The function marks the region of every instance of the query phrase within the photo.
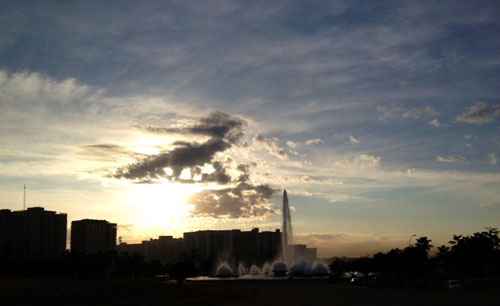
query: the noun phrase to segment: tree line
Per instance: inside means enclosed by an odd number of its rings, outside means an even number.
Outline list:
[[[468,235],[454,235],[448,244],[437,247],[435,252],[431,252],[433,249],[432,240],[425,236],[417,238],[413,244],[402,249],[398,248],[392,249],[386,252],[379,252],[371,256],[356,258],[337,258],[332,261],[330,268],[334,276],[340,277],[346,273],[355,271],[365,275],[372,275],[393,283],[409,281],[436,279],[471,279],[500,277],[500,243],[499,230],[495,228],[486,228],[486,230]]]

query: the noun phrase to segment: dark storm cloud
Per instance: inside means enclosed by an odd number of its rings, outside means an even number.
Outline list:
[[[195,205],[194,213],[202,216],[219,217],[242,218],[264,216],[273,212],[273,210],[269,201],[275,191],[269,185],[254,185],[245,182],[241,182],[234,187],[217,190],[209,190],[198,193],[191,198],[191,202]]]
[[[483,102],[478,102],[468,108],[464,113],[457,117],[457,122],[472,124],[483,124],[491,122],[495,120],[500,117],[500,105],[495,105],[491,106]]]

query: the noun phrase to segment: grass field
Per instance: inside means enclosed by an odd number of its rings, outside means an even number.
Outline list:
[[[261,281],[250,280],[246,281],[201,281],[187,282],[182,286],[172,283],[148,280],[97,281],[65,279],[5,279],[0,281],[0,306],[21,305],[198,305],[202,306],[219,305],[291,305],[311,306],[328,305],[332,306],[351,305],[471,305],[500,305],[500,292],[496,290],[469,291],[465,290],[425,290],[365,288],[331,284],[323,280]]]

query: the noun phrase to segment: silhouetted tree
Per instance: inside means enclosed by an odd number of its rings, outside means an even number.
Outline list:
[[[469,236],[454,235],[452,240],[449,242],[451,246],[446,260],[448,263],[452,273],[458,276],[464,277],[469,276],[486,276],[486,275],[499,272],[500,240],[498,228],[487,228],[486,231],[475,233]]]
[[[427,258],[432,247],[431,240],[424,236],[417,239],[415,244],[415,248],[421,252],[423,256],[424,254]]]
[[[346,258],[335,258],[329,266],[330,270],[335,277],[340,277],[346,272],[350,270],[350,266]]]

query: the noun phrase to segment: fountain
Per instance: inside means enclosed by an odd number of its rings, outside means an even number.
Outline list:
[[[234,277],[235,275],[232,268],[231,267],[227,262],[223,262],[217,267],[215,275],[217,277],[225,278],[226,277]]]
[[[283,195],[282,218],[283,216],[282,225],[281,240],[282,246],[280,258],[272,263],[267,262],[260,266],[253,264],[250,267],[241,262],[236,266],[230,265],[228,261],[221,262],[216,269],[215,276],[219,278],[238,277],[245,279],[260,279],[263,277],[282,277],[287,276],[292,277],[323,277],[330,274],[329,267],[324,263],[320,261],[311,262],[312,259],[304,256],[304,253],[297,253],[297,249],[301,251],[300,247],[304,248],[306,246],[293,244],[293,235],[290,210],[287,193],[285,189]]]
[[[245,279],[259,277],[268,277],[272,276],[277,277],[282,277],[286,276],[295,277],[324,277],[330,274],[329,268],[325,263],[318,261],[311,263],[302,260],[293,264],[290,268],[282,261],[277,261],[272,264],[266,263],[260,268],[260,267],[254,264],[248,269],[241,263],[238,265],[237,274],[227,262],[222,262],[216,269],[215,277],[221,278],[240,277]]]
[[[311,275],[311,271],[312,269],[311,264],[305,261],[299,261],[291,266],[289,274],[292,276],[309,276]]]
[[[292,228],[291,217],[288,198],[286,189],[283,193],[282,216],[283,220],[282,221],[282,237],[281,241],[282,245],[282,257],[285,263],[290,266],[294,260],[293,255],[290,251],[290,245],[293,244],[293,233]]]
[[[262,269],[262,273],[267,276],[271,276],[272,274],[272,268],[271,264],[270,264],[267,262],[263,265]]]
[[[325,263],[321,262],[315,262],[312,267],[312,275],[317,276],[327,276],[330,274],[330,270],[329,268]]]
[[[241,276],[248,274],[247,268],[241,263],[239,263],[238,268],[238,275]]]
[[[250,268],[250,275],[260,275],[262,274],[261,271],[258,266],[254,265],[253,264]]]
[[[328,276],[330,273],[329,267],[325,263],[317,261],[311,264],[305,261],[299,261],[293,265],[290,269],[289,274],[290,276],[307,277],[321,277]]]
[[[283,262],[280,261],[278,262],[273,263],[272,268],[272,272],[273,276],[277,276],[278,277],[282,276],[286,276],[288,269],[287,265]]]

